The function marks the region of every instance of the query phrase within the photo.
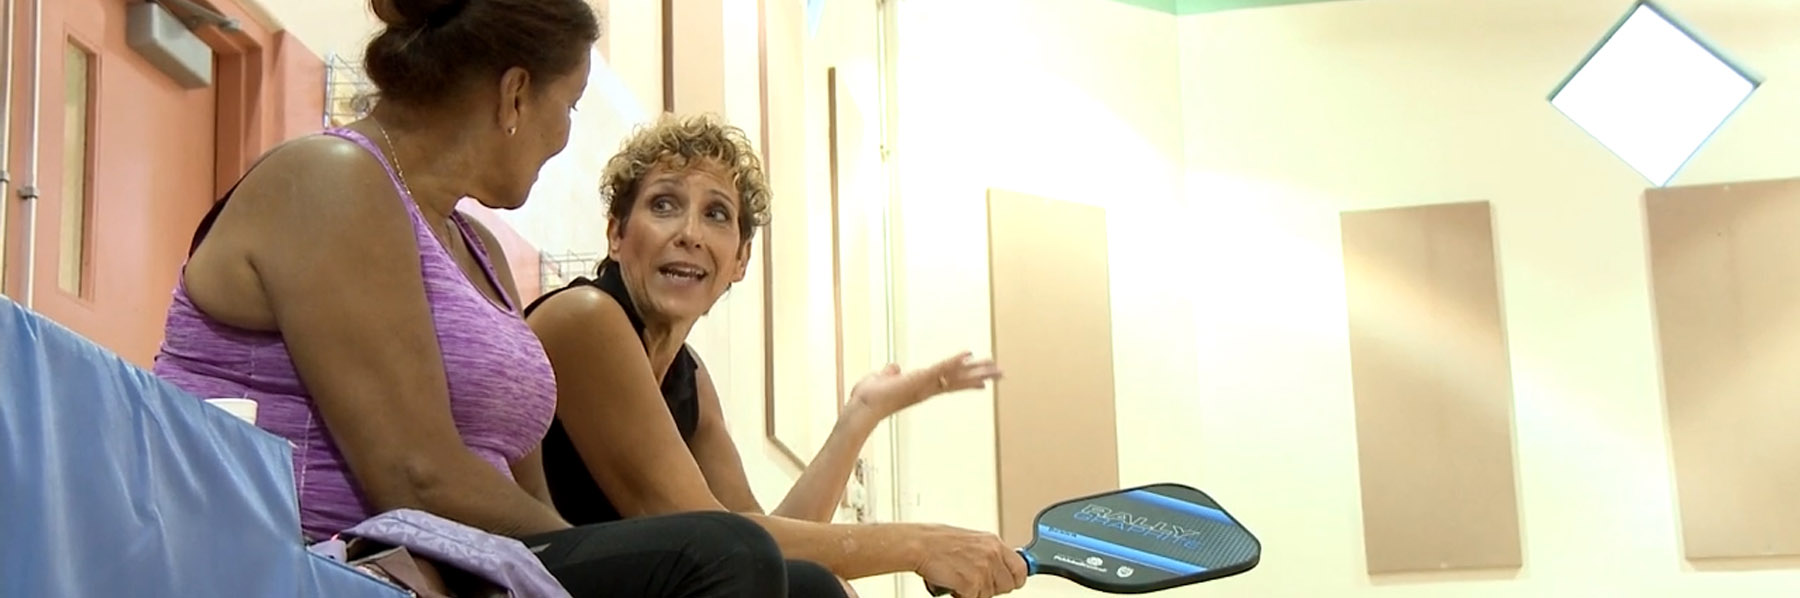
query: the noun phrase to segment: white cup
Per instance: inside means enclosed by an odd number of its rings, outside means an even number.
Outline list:
[[[254,426],[256,422],[258,405],[254,400],[246,398],[214,398],[205,400],[206,402],[222,409],[234,416]]]

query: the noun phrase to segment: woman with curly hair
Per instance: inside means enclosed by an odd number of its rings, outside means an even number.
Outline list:
[[[842,596],[849,588],[839,581],[894,572],[914,572],[961,597],[985,597],[1008,593],[1024,583],[1027,569],[1021,557],[993,534],[928,524],[829,524],[859,450],[878,422],[900,410],[943,392],[982,387],[1000,374],[992,362],[959,355],[919,370],[904,373],[891,365],[856,384],[828,441],[778,507],[766,514],[754,496],[724,420],[719,395],[704,363],[685,340],[695,324],[747,270],[754,229],[768,219],[770,193],[760,162],[743,132],[709,117],[666,117],[632,136],[604,170],[601,192],[608,205],[608,253],[593,279],[581,278],[538,299],[524,311],[550,357],[557,382],[557,415],[541,449],[553,505],[572,523],[581,524],[694,511],[728,511],[747,515],[772,534],[788,559],[789,596]]]

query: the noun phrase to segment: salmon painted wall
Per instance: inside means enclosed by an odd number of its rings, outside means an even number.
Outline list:
[[[286,31],[281,31],[274,35],[274,50],[268,59],[273,71],[266,80],[272,85],[280,86],[278,92],[271,95],[269,109],[264,112],[267,129],[263,140],[264,146],[273,145],[287,138],[316,130],[321,126],[325,91],[325,67],[319,55],[305,45],[301,39]]]
[[[296,39],[262,25],[233,0],[212,0],[209,5],[240,22],[243,31],[228,35],[213,32],[203,37],[217,50],[237,56],[236,62],[222,55],[212,88],[185,90],[127,47],[125,39],[127,4],[111,0],[45,0],[43,6],[41,113],[33,120],[29,107],[33,89],[26,68],[15,68],[10,166],[20,184],[35,182],[42,194],[36,216],[33,308],[140,365],[148,365],[162,337],[163,318],[194,227],[224,185],[237,178],[257,155],[280,140],[317,129],[323,112],[323,62]],[[83,290],[72,294],[59,286],[63,205],[78,198],[64,198],[65,54],[71,41],[90,54],[89,210]],[[9,196],[6,291],[17,298],[24,289],[24,215],[20,203]],[[22,19],[14,35],[17,64],[29,66],[30,21]],[[38,126],[39,169],[33,178],[28,160],[33,124]]]

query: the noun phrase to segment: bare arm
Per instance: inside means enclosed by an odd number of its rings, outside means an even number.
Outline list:
[[[711,491],[726,508],[737,513],[763,514],[764,510],[754,495],[741,459],[723,416],[722,408],[716,388],[704,363],[697,354],[693,356],[699,367],[696,373],[699,404],[699,418],[690,447]]]
[[[643,346],[618,302],[597,289],[577,288],[559,294],[541,304],[527,320],[542,340],[558,378],[558,412],[571,440],[597,482],[624,516],[635,517],[701,510],[729,510],[714,493],[700,464],[683,442],[662,398]],[[841,577],[851,579],[887,573],[917,570],[926,559],[922,549],[941,528],[911,524],[839,525],[752,514],[776,539],[787,556],[817,561]],[[728,435],[721,437],[715,391],[708,439],[697,443],[730,442]],[[739,492],[729,492],[738,503],[749,493],[746,481]],[[735,471],[742,477],[741,461]],[[707,451],[718,459],[718,450]]]
[[[374,509],[416,508],[497,533],[523,535],[568,527],[558,515],[465,448],[451,419],[445,375],[425,295],[417,250],[405,208],[389,191],[386,174],[372,158],[349,142],[323,137],[296,143],[270,159],[239,188],[236,220],[256,232],[248,256],[298,372],[364,495]]]
[[[831,521],[864,445],[880,421],[879,417],[859,402],[853,400],[848,402],[823,446],[811,461],[775,511],[774,515],[814,521]]]
[[[554,503],[548,488],[547,481],[542,465],[541,445],[516,462],[510,464],[510,468],[518,485],[529,494],[545,505],[554,508]]]
[[[773,514],[785,518],[826,523],[831,522],[862,447],[880,419],[860,401],[852,400],[847,404],[832,433]],[[702,362],[697,373],[700,415],[692,446],[692,452],[714,494],[733,511],[743,513],[763,513],[749,485],[741,460],[723,417],[720,397],[707,369]]]
[[[516,282],[510,267],[510,263],[503,246],[492,232],[480,221],[463,214],[462,218],[476,234],[500,285],[499,291],[505,294],[514,305],[522,305]],[[486,284],[485,280],[479,284]]]
[[[865,443],[878,424],[889,415],[927,398],[952,391],[980,388],[1001,374],[992,360],[973,359],[969,353],[963,352],[921,369],[903,373],[895,364],[867,376],[853,388],[832,432],[775,512],[779,516],[818,521],[830,521]],[[702,386],[702,393],[711,391],[710,386]],[[718,402],[715,391],[712,400]]]

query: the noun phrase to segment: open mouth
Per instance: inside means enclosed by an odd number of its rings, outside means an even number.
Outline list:
[[[691,282],[697,282],[705,279],[709,274],[705,269],[693,264],[677,262],[663,265],[658,270],[660,274],[678,281]]]

